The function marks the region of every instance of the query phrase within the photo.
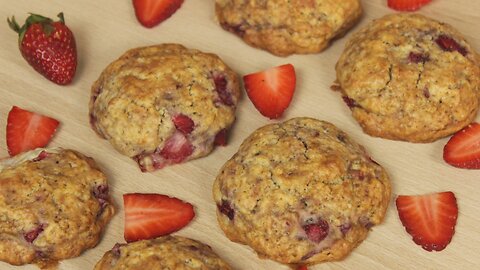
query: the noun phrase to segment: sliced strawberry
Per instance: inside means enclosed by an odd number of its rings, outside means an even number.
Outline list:
[[[123,195],[125,214],[125,220],[124,237],[127,242],[153,238],[172,233],[179,230],[189,224],[195,215],[193,207],[190,203],[184,202],[178,199],[159,194],[146,194],[132,193]]]
[[[19,153],[37,148],[46,146],[54,134],[59,123],[57,120],[33,112],[27,111],[15,106],[13,106],[8,116],[6,132],[6,138],[8,151],[11,156],[17,155]]]
[[[247,75],[243,77],[246,90],[249,97],[252,102],[261,114],[272,119],[279,118],[291,102],[295,90],[296,78],[294,67],[290,63],[263,71]]]
[[[187,116],[183,114],[178,114],[173,117],[172,120],[173,121],[176,128],[178,130],[184,134],[190,134],[194,129],[194,123],[192,119]]]
[[[179,163],[186,159],[186,158],[192,154],[194,149],[193,146],[181,131],[177,131],[168,139],[160,153],[162,157],[174,163]]]
[[[184,1],[185,0],[133,0],[133,4],[135,11],[136,16],[139,22],[144,26],[148,28],[151,28],[157,25],[171,16],[180,8]]]
[[[423,6],[431,2],[431,0],[388,0],[388,5],[389,7],[398,11],[415,11],[419,9]]]
[[[449,164],[453,166],[461,168],[474,169],[480,169],[480,124],[476,123],[472,123],[452,136],[444,148],[443,155],[443,159]]]
[[[412,236],[415,243],[419,245],[424,249],[428,251],[441,251],[449,244],[453,236],[458,214],[458,210],[455,195],[451,192],[444,192],[431,194],[414,196],[405,196],[401,195],[397,197],[396,204],[400,219],[406,230]]]

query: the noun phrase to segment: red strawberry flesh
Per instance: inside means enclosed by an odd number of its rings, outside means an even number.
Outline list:
[[[233,106],[234,104],[232,97],[230,93],[227,88],[227,81],[224,75],[220,74],[215,74],[213,77],[214,82],[216,91],[222,103],[228,106]]]
[[[42,224],[40,224],[34,229],[24,234],[24,238],[27,242],[32,243],[44,229],[44,225]]]
[[[320,242],[327,237],[329,230],[329,226],[327,222],[325,220],[319,219],[318,222],[310,224],[304,225],[303,228],[309,240],[313,242],[318,243]]]
[[[435,41],[442,50],[450,52],[456,51],[465,56],[467,55],[467,50],[456,41],[452,38],[446,35],[440,35]]]
[[[192,205],[175,198],[159,194],[148,194],[132,193],[123,195],[125,212],[125,225],[124,236],[126,241],[129,242],[145,239],[150,239],[169,234],[179,230],[188,224],[194,218],[195,214]]]
[[[18,107],[14,106],[9,113],[7,123],[6,133],[8,150],[11,156],[17,155],[19,153],[37,148],[46,146],[54,134],[59,124],[58,120],[32,112],[24,110]]]
[[[281,117],[283,113],[289,105],[292,99],[295,90],[296,82],[295,68],[290,64],[274,67],[264,71],[246,75],[243,77],[244,83],[248,96],[258,111],[263,115],[271,119],[275,119]]]
[[[219,146],[226,146],[227,144],[227,130],[225,129],[221,129],[216,135],[214,141],[214,145]]]
[[[182,132],[177,131],[168,139],[160,153],[162,157],[174,163],[179,163],[186,159],[186,158],[192,154],[194,149],[192,144],[190,142],[185,136]]]
[[[170,17],[180,8],[184,1],[185,0],[133,0],[133,4],[136,16],[139,22],[144,26],[148,28],[152,28]]]
[[[175,115],[172,119],[177,130],[178,130],[184,134],[186,135],[191,133],[194,129],[194,123],[192,119],[187,116],[183,114],[177,114],[179,115]]]
[[[454,233],[458,212],[457,204],[455,196],[452,192],[442,192],[433,194],[413,196],[405,196],[401,195],[397,197],[396,204],[400,219],[406,230],[413,237],[413,241],[427,251],[441,251],[450,243]]]
[[[451,137],[447,144],[445,145],[443,153],[443,158],[447,163],[451,165],[459,168],[474,169],[480,169],[480,124],[476,123],[472,123],[460,131],[459,131]]]
[[[388,6],[393,9],[400,11],[415,11],[419,9],[423,6],[431,2],[431,0],[388,0]]]

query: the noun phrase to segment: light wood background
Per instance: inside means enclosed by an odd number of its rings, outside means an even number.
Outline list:
[[[237,112],[238,118],[227,147],[217,149],[207,157],[184,164],[165,168],[154,173],[141,173],[134,161],[116,152],[107,141],[99,139],[88,125],[88,104],[91,86],[106,65],[131,48],[159,43],[172,42],[218,54],[226,63],[241,75],[286,63],[291,63],[296,67],[298,84],[293,100],[282,120],[298,116],[308,116],[330,121],[347,132],[370,152],[371,156],[387,169],[393,183],[393,199],[399,194],[418,194],[451,190],[457,195],[459,209],[458,223],[452,242],[443,252],[430,253],[415,245],[400,223],[395,206],[391,202],[384,224],[373,228],[368,238],[344,261],[317,265],[309,269],[480,269],[480,178],[480,171],[457,169],[449,166],[442,160],[442,150],[448,138],[429,144],[414,144],[374,138],[364,134],[350,115],[350,111],[339,96],[329,88],[335,78],[334,66],[347,40],[352,33],[373,19],[392,12],[386,5],[386,0],[363,0],[365,15],[359,25],[321,54],[292,56],[287,58],[276,57],[266,52],[249,47],[238,38],[222,30],[214,20],[214,0],[186,0],[181,9],[171,18],[153,29],[142,28],[135,18],[131,1],[107,0],[58,0],[52,1],[0,0],[0,16],[4,21],[0,26],[0,156],[7,156],[5,133],[7,114],[13,105],[54,117],[61,122],[61,126],[50,145],[75,149],[95,158],[109,177],[118,212],[107,228],[99,245],[79,257],[61,262],[59,269],[91,269],[101,256],[117,242],[123,242],[123,223],[122,194],[132,192],[153,192],[175,196],[195,204],[197,216],[192,223],[177,234],[200,240],[212,246],[216,252],[237,269],[289,269],[272,261],[259,259],[250,248],[230,242],[217,226],[211,188],[215,176],[224,162],[234,154],[244,138],[257,128],[272,122],[259,114],[244,93]],[[18,51],[16,34],[7,27],[6,18],[15,14],[18,21],[23,21],[29,11],[54,17],[63,10],[67,23],[76,36],[79,59],[78,71],[72,85],[58,86],[45,79],[28,66]],[[478,51],[480,47],[480,0],[434,0],[431,4],[421,9],[421,13],[451,24],[460,30]],[[0,261],[0,269],[36,269],[35,266],[14,267]]]

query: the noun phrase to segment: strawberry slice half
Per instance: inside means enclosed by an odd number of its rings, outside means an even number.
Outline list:
[[[20,108],[16,106],[13,106],[8,115],[6,134],[6,139],[9,155],[13,156],[25,151],[32,150],[36,148],[43,147],[47,145],[53,136],[60,122],[55,119],[32,112]]]
[[[388,6],[393,9],[399,11],[415,11],[419,9],[423,6],[431,2],[431,0],[388,0]]]
[[[189,117],[183,114],[176,114],[172,119],[173,122],[177,130],[178,130],[184,134],[190,134],[194,129],[194,125],[195,125],[192,119]]]
[[[194,210],[192,205],[179,199],[159,194],[151,194],[131,193],[123,195],[125,214],[125,220],[124,237],[127,242],[131,242],[146,239],[150,239],[169,234],[179,230],[189,224],[195,215]]]
[[[268,69],[264,71],[246,75],[243,77],[244,83],[248,96],[254,105],[261,114],[271,119],[275,119],[280,117],[289,105],[292,99],[295,90],[296,82],[296,76],[294,67],[290,64],[286,64]]]
[[[139,22],[144,26],[148,28],[151,28],[157,25],[171,16],[180,8],[184,1],[185,0],[133,0],[133,4],[136,16]]]
[[[401,195],[396,198],[396,205],[400,219],[407,232],[413,237],[413,241],[427,251],[441,251],[450,243],[455,230],[458,213],[458,209],[455,195],[451,191],[431,194],[414,196],[405,196]]]
[[[480,124],[476,123],[472,123],[460,131],[459,131],[451,137],[447,144],[445,145],[443,153],[443,158],[447,163],[451,165],[459,168],[474,169],[480,169]]]

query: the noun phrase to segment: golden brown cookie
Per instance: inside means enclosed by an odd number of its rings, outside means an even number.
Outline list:
[[[332,39],[342,35],[356,23],[362,14],[362,8],[359,0],[264,0],[260,1],[256,0],[239,1],[229,0],[216,0],[216,15],[220,24],[224,29],[233,33],[240,37],[251,46],[260,48],[279,56],[286,56],[292,54],[318,53],[327,47]]]
[[[354,142],[349,136],[329,123],[310,118],[295,118],[282,123],[267,125],[257,130],[245,140],[236,154],[224,165],[215,181],[213,189],[214,200],[217,205],[217,217],[221,228],[230,240],[251,246],[263,258],[268,258],[285,264],[302,265],[342,259],[364,240],[372,227],[381,223],[389,203],[391,190],[389,178],[383,168],[370,158],[363,147]]]
[[[127,244],[116,244],[112,250],[107,252],[103,257],[96,265],[94,270],[152,270],[156,269],[189,270],[199,269],[204,270],[229,270],[231,269],[209,246],[194,240],[178,236],[166,236],[150,240],[144,240]]]
[[[480,78],[480,57],[460,33],[448,25],[417,14],[393,14],[374,21],[353,36],[347,45],[336,66],[337,79],[343,98],[352,111],[353,115],[367,134],[388,139],[416,142],[430,142],[449,135],[461,129],[472,121],[476,116],[479,104]]]
[[[107,178],[100,170],[92,159],[72,150],[56,149],[43,149],[39,148],[5,160],[0,161],[0,260],[15,265],[34,263],[41,265],[60,260],[77,256],[85,250],[94,247],[99,241],[102,231],[115,212],[108,190]]]
[[[240,96],[239,82],[236,74],[222,62],[218,56],[186,48],[177,44],[163,44],[155,46],[132,49],[108,66],[92,87],[90,106],[90,121],[93,129],[102,137],[108,140],[117,151],[132,158],[137,161],[142,171],[152,171],[168,165],[183,162],[208,155],[215,145],[224,145],[227,132],[235,120],[235,109]]]

